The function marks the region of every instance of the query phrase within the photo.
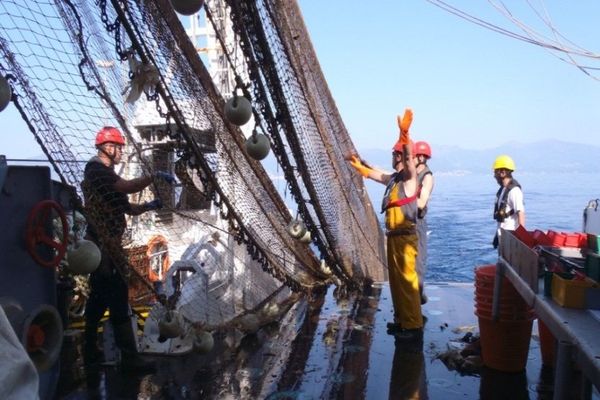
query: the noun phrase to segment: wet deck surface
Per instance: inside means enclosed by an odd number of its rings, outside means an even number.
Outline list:
[[[154,375],[131,375],[110,367],[100,370],[98,390],[87,391],[84,383],[66,385],[66,377],[59,385],[59,398],[72,399],[100,398],[115,399],[415,399],[552,399],[551,372],[542,367],[537,328],[534,324],[526,370],[521,373],[504,373],[484,368],[477,374],[465,374],[449,368],[437,357],[453,345],[458,345],[468,331],[478,334],[477,319],[473,312],[473,284],[439,284],[426,286],[429,302],[422,308],[427,320],[423,342],[398,342],[386,332],[386,323],[392,320],[391,298],[388,285],[377,286],[359,298],[336,299],[332,289],[323,297],[309,303],[299,302],[287,313],[282,322],[263,327],[258,333],[244,337],[239,351],[228,352],[224,345],[226,337],[215,335],[217,343],[210,356],[190,355],[157,358],[158,370]],[[580,386],[574,378],[574,389]]]

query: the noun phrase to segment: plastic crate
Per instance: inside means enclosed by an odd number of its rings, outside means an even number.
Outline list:
[[[580,242],[579,237],[579,233],[574,233],[562,232],[562,233],[565,237],[564,247],[580,247],[579,244]]]
[[[600,255],[595,253],[589,253],[586,255],[585,266],[585,272],[587,276],[597,282],[600,282]]]
[[[579,238],[579,243],[578,247],[583,248],[588,248],[588,238],[586,233],[584,233],[580,232],[579,234],[578,232]]]
[[[558,274],[554,274],[552,278],[552,297],[555,302],[564,307],[571,308],[577,308],[582,309],[587,308],[586,295],[586,291],[591,289],[598,290],[598,285],[593,280],[586,278],[582,280],[568,279],[563,278]]]
[[[574,269],[575,271],[583,272],[585,267],[585,255],[587,251],[581,248],[567,247],[555,247],[539,246],[540,256],[540,260],[543,261],[544,265],[547,270],[551,270],[551,272],[557,272],[555,267],[564,272],[568,272]]]
[[[596,253],[600,252],[599,251],[600,245],[600,236],[593,234],[588,233],[587,236],[587,247],[592,251]]]
[[[523,226],[519,225],[515,231],[513,233],[517,238],[527,246],[532,249],[536,244],[531,232],[527,231]]]
[[[552,230],[549,230],[547,234],[547,235],[550,240],[552,246],[555,247],[563,247],[565,243],[566,237],[567,236],[563,234]]]
[[[533,233],[532,235],[533,239],[534,240],[536,245],[546,246],[550,246],[552,245],[552,241],[550,239],[546,234],[546,233],[540,230],[536,229]]]

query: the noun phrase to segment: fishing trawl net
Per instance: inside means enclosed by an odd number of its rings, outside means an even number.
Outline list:
[[[340,275],[354,282],[372,279],[381,280],[386,279],[381,231],[361,179],[346,167],[345,157],[356,151],[338,112],[321,70],[296,1],[261,0],[257,1],[232,1],[228,1],[234,27],[240,38],[240,42],[248,63],[254,97],[273,142],[273,147],[279,158],[292,192],[299,205],[299,211],[316,238],[315,242],[326,260],[338,269]]]
[[[288,297],[292,291],[310,292],[332,282],[353,287],[385,277],[382,235],[362,183],[346,166],[343,157],[354,150],[321,72],[295,2],[239,2],[207,1],[206,8],[215,37],[225,39],[224,25],[230,30],[218,61],[237,77],[231,82],[210,74],[169,2],[42,0],[25,2],[6,0],[0,3],[0,70],[8,79],[14,92],[13,101],[61,181],[78,188],[73,203],[97,229],[101,242],[130,284],[130,296],[133,302],[148,303],[160,291],[165,309],[177,308],[189,322],[212,328],[224,326],[239,317]],[[97,154],[93,138],[102,126],[115,126],[126,136],[122,159],[115,171],[125,179],[152,175],[163,170],[178,178],[173,185],[156,178],[148,188],[117,200],[95,203],[81,191],[86,163]],[[223,117],[224,98],[235,87],[249,95],[254,109],[254,136],[257,131],[267,135],[292,197],[290,206],[260,163],[246,153],[244,133]],[[115,230],[114,223],[101,227],[105,213],[129,207],[124,203],[143,204],[156,199],[160,199],[163,208],[126,217],[126,225]],[[305,241],[290,236],[290,227],[295,220],[289,209],[293,208],[310,233]],[[104,190],[100,184],[92,185],[89,191]]]

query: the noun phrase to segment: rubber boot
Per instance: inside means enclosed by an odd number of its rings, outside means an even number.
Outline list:
[[[103,362],[103,352],[99,348],[97,342],[98,338],[97,329],[98,329],[97,324],[92,324],[86,323],[85,328],[84,337],[83,352],[84,366],[97,366]]]
[[[101,379],[101,367],[97,364],[92,365],[86,365],[84,368],[85,372],[85,376],[86,386],[88,394],[88,398],[101,398],[97,395],[99,394]]]
[[[113,326],[114,330],[115,341],[121,352],[121,367],[126,370],[133,370],[144,373],[150,373],[155,371],[156,367],[154,362],[148,361],[143,359],[138,352],[133,329],[130,321],[127,321],[121,324]]]
[[[426,294],[424,293],[424,289],[423,285],[419,284],[419,290],[421,302],[421,305],[423,305],[427,303],[428,302],[428,298]]]
[[[387,334],[392,335],[396,332],[398,332],[402,330],[400,323],[390,322],[386,324],[387,330]]]
[[[397,341],[414,341],[418,342],[423,340],[423,328],[419,328],[415,329],[402,329],[392,334]]]

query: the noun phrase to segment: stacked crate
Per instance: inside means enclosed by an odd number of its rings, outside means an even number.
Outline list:
[[[524,244],[533,249],[537,249],[540,254],[540,263],[543,267],[544,283],[544,293],[552,298],[555,302],[563,307],[585,309],[600,309],[600,256],[599,249],[600,235],[577,232],[560,232],[551,230],[545,231],[540,230],[528,231],[520,227],[512,233]]]

